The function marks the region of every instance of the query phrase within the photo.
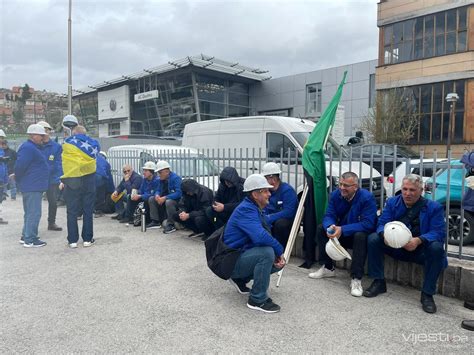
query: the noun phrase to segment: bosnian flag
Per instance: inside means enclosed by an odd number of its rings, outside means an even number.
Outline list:
[[[91,174],[96,172],[96,158],[100,150],[100,146],[97,141],[83,134],[79,134],[67,138],[63,144],[62,161],[64,175],[60,178],[65,178],[80,177]]]

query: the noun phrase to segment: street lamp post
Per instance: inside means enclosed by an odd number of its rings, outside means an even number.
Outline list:
[[[71,54],[72,56],[71,43],[71,25],[72,19],[71,21],[72,5],[72,0],[69,0],[69,7],[68,28],[68,113],[72,115],[72,61]]]
[[[451,148],[451,144],[453,136],[454,125],[455,109],[456,103],[459,98],[459,96],[455,93],[448,93],[446,97],[446,101],[450,103],[450,114],[448,132],[447,140],[447,144],[446,157],[448,157],[448,154]]]

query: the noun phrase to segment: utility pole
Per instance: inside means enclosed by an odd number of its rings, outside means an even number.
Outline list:
[[[71,28],[72,22],[71,18],[72,10],[72,0],[69,0],[69,7],[68,28],[68,113],[72,115],[72,63],[71,36]]]

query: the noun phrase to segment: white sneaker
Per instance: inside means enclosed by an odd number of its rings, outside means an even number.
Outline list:
[[[69,246],[70,248],[74,248],[73,249],[78,247],[77,243],[70,243]]]
[[[361,297],[363,293],[363,289],[361,284],[361,280],[357,279],[353,279],[352,278],[350,288],[351,286],[351,295],[357,297]]]
[[[88,247],[92,246],[95,242],[95,240],[93,239],[90,241],[84,241],[83,243],[83,247]]]
[[[316,271],[311,273],[308,275],[310,278],[317,279],[332,277],[335,277],[335,270],[330,270],[324,267],[323,265],[319,270]]]

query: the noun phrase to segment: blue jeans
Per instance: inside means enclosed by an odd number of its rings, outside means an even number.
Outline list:
[[[438,278],[444,267],[445,253],[443,243],[437,242],[424,243],[411,252],[401,248],[397,250],[386,245],[381,237],[377,233],[373,233],[368,236],[368,276],[375,279],[384,279],[384,254],[387,254],[398,260],[409,262],[414,262],[424,266],[424,279],[422,291],[430,296],[436,294],[436,286]]]
[[[70,178],[75,179],[74,184],[69,184],[65,182],[64,197],[67,208],[67,224],[68,234],[67,238],[69,243],[77,243],[79,239],[79,235],[77,218],[81,215],[83,216],[82,237],[83,241],[91,241],[93,238],[93,214],[95,203],[96,188],[95,185],[95,177],[93,173],[79,178]],[[69,179],[64,179],[65,181]]]
[[[280,269],[274,267],[275,255],[273,248],[266,246],[264,247],[254,247],[243,252],[238,259],[234,268],[231,278],[235,280],[240,280],[246,283],[253,279],[253,285],[250,294],[250,299],[257,303],[264,303],[268,298],[267,291],[269,286],[270,278],[270,274],[279,271]]]
[[[32,243],[38,239],[38,228],[41,217],[42,203],[42,198],[43,192],[23,192],[22,196],[24,213],[24,221],[23,230],[22,234],[24,238],[24,242],[28,244]]]

